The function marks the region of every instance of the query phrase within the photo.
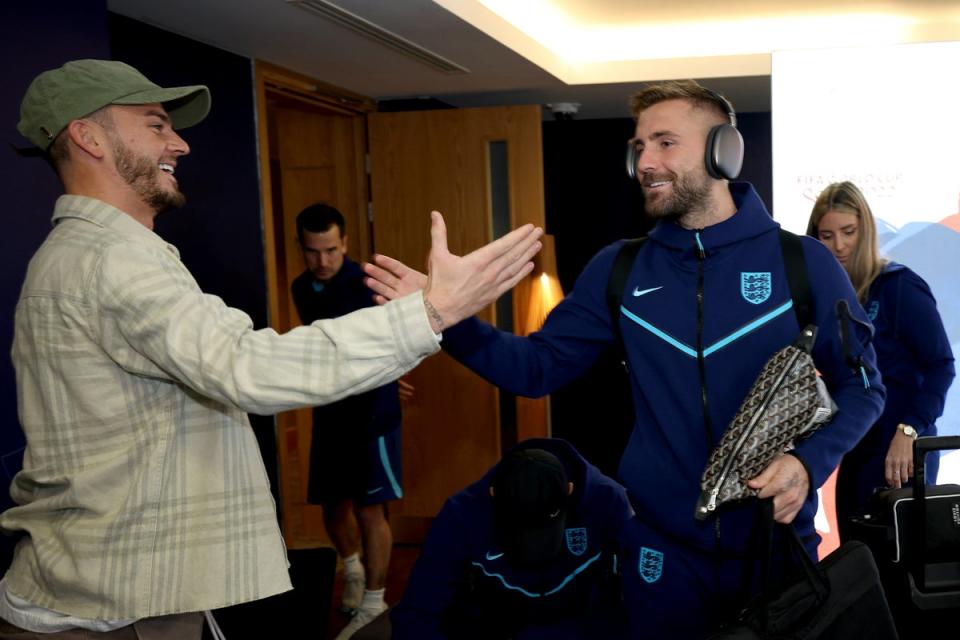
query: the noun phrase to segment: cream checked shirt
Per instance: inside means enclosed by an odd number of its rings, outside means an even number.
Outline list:
[[[27,440],[23,470],[14,478],[10,492],[18,505],[0,515],[0,528],[23,533],[5,580],[9,592],[37,606],[84,618],[115,620],[212,609],[272,595],[290,589],[285,549],[262,460],[245,412],[264,414],[328,402],[382,385],[404,373],[439,348],[419,295],[279,334],[269,329],[253,331],[250,317],[201,291],[174,248],[128,215],[96,199],[64,195],[56,203],[53,230],[32,259],[17,307],[12,355],[16,371],[20,420]]]

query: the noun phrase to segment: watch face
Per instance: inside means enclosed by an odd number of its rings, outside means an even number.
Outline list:
[[[917,433],[913,427],[905,424],[902,428],[903,433],[908,436],[912,437],[916,437]]]

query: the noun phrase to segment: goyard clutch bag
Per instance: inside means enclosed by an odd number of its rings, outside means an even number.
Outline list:
[[[830,420],[836,408],[824,384],[817,374],[810,354],[817,331],[815,326],[809,325],[802,330],[794,343],[776,352],[766,363],[715,449],[711,453],[701,481],[701,492],[694,517],[703,521],[722,504],[755,496],[757,491],[748,487],[747,481],[756,476],[777,456],[793,447],[796,441],[812,432]]]

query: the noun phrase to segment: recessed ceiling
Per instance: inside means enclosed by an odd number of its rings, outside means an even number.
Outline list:
[[[777,50],[863,46],[936,41],[957,37],[960,32],[960,3],[940,0],[912,0],[908,2],[882,2],[830,0],[779,1],[744,0],[734,3],[689,0],[685,2],[638,2],[572,0],[436,0],[456,14],[532,60],[566,82],[573,84],[600,80],[612,82],[692,76],[727,77],[745,75],[770,75],[770,53]]]
[[[469,71],[449,74],[288,0],[107,0],[109,10],[250,58],[264,60],[376,99],[432,97],[456,106],[570,102],[580,103],[580,118],[628,116],[626,97],[647,80],[692,77],[729,96],[739,111],[769,111],[769,52],[781,42],[812,43],[820,46],[960,39],[960,3],[955,0],[909,0],[878,2],[859,0],[740,0],[734,3],[699,0],[648,1],[641,0],[316,0],[320,4],[333,6]]]

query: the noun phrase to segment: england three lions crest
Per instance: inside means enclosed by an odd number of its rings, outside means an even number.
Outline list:
[[[582,555],[587,550],[587,530],[583,527],[569,528],[565,530],[566,543],[568,549],[573,555],[578,556]]]
[[[741,272],[740,287],[742,297],[747,301],[753,304],[760,304],[768,300],[772,292],[772,278],[770,272]]]
[[[664,556],[663,552],[645,547],[641,547],[638,566],[638,570],[640,575],[644,581],[651,584],[657,581],[661,577],[663,569]]]

